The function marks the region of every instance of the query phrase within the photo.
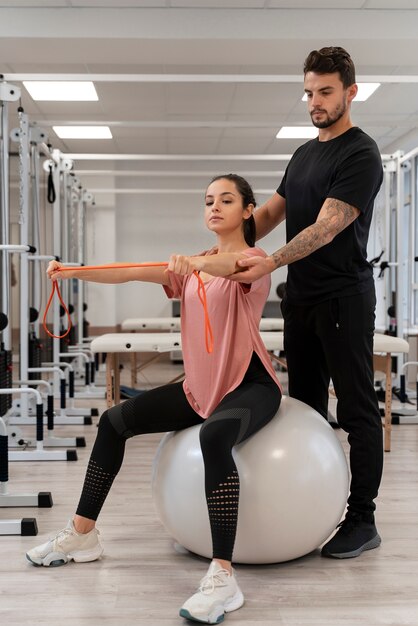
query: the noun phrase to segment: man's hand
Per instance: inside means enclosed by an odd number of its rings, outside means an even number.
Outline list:
[[[227,277],[231,280],[248,284],[253,282],[265,275],[272,272],[276,267],[272,258],[270,257],[265,257],[255,256],[239,260],[237,264],[243,270]]]

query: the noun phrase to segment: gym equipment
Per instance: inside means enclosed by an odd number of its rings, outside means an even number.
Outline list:
[[[384,181],[376,201],[374,213],[371,225],[368,249],[372,258],[370,263],[380,271],[376,274],[377,312],[377,329],[390,335],[413,342],[418,332],[418,282],[417,191],[418,147],[405,154],[399,150],[383,159]],[[392,359],[393,390],[395,394],[402,386],[402,376],[408,357],[406,353]],[[402,407],[396,409],[395,423],[418,423],[418,412],[402,403]],[[408,381],[413,382],[413,370]]]
[[[9,454],[8,450],[9,440],[9,434],[4,421],[1,416],[5,415],[11,407],[11,398],[14,393],[27,393],[35,395],[39,403],[40,395],[31,389],[12,390],[12,368],[11,351],[6,351],[2,342],[0,348],[0,508],[7,507],[24,507],[28,506],[45,507],[52,507],[52,497],[50,492],[15,494],[8,492],[9,470]],[[0,535],[37,535],[37,529],[36,518],[20,518],[22,519],[0,520]],[[37,408],[37,436],[41,439],[43,434],[43,430],[39,423],[42,419],[43,407],[42,403]],[[8,323],[7,315],[0,313],[0,333],[7,329]]]
[[[240,479],[240,495],[238,525],[233,560],[238,563],[259,564],[282,562],[300,557],[318,548],[330,535],[340,520],[346,505],[349,480],[348,467],[342,447],[326,420],[312,409],[295,399],[284,397],[278,413],[266,426],[243,443],[236,446],[233,452]],[[208,558],[212,556],[211,536],[204,487],[204,469],[199,440],[200,425],[177,432],[165,434],[154,458],[152,485],[154,502],[161,521],[166,530],[179,544],[192,552]]]

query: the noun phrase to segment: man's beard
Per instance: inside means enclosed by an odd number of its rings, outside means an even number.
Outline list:
[[[341,107],[337,107],[331,116],[327,114],[325,119],[321,121],[315,121],[313,117],[315,112],[311,113],[311,119],[314,126],[321,129],[328,128],[334,124],[340,119],[342,118],[346,111],[347,107],[346,103],[347,102],[343,101]]]

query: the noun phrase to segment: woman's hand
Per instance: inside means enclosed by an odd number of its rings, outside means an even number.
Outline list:
[[[203,257],[196,257],[180,255],[174,254],[170,256],[168,267],[167,269],[177,274],[184,275],[192,274],[194,271],[198,271],[202,269],[199,259],[205,258]]]
[[[48,277],[52,280],[56,280],[64,278],[69,278],[68,272],[60,272],[59,269],[64,265],[53,259],[49,264],[47,269],[47,273]]]
[[[182,275],[193,273],[195,271],[202,271],[212,276],[224,277],[229,276],[239,269],[237,262],[241,259],[247,258],[241,253],[234,252],[232,253],[225,253],[211,254],[203,256],[194,256],[172,255],[167,269]]]

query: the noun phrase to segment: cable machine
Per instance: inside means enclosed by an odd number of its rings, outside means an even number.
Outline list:
[[[9,322],[11,309],[10,286],[10,252],[16,252],[23,256],[28,254],[31,250],[27,244],[14,246],[9,243],[9,199],[8,106],[9,102],[16,102],[20,97],[20,91],[17,87],[0,81],[0,106],[1,118],[0,141],[0,197],[1,211],[0,234],[0,268],[2,279],[2,284],[0,298],[0,331],[1,338],[0,345],[0,507],[27,506],[53,506],[50,492],[41,493],[17,494],[8,493],[9,472],[8,436],[5,418],[11,406],[11,397],[18,394],[22,399],[29,395],[33,395],[36,399],[37,438],[40,446],[43,438],[43,404],[41,395],[35,390],[23,386],[19,389],[12,389],[12,344],[11,329]],[[0,534],[37,535],[37,530],[36,518],[22,518],[10,520],[0,520]]]
[[[371,232],[374,237],[374,253],[378,255],[371,262],[380,271],[376,278],[376,289],[379,303],[384,302],[378,309],[377,329],[388,334],[408,339],[411,343],[418,334],[418,293],[417,274],[418,270],[417,211],[417,172],[418,148],[405,155],[399,150],[384,160],[384,181],[381,192],[377,199]],[[401,407],[393,409],[394,423],[418,423],[418,399],[415,409],[406,392],[406,372],[409,368],[417,370],[418,361],[407,361],[404,355],[393,358],[393,372],[395,376],[393,392],[401,402]],[[410,394],[411,398],[418,393],[418,375],[415,390]]]

